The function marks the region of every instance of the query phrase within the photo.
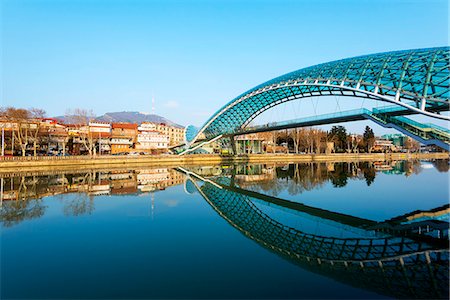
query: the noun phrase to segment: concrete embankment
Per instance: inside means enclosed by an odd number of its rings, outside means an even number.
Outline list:
[[[136,167],[142,167],[163,166],[168,167],[186,165],[211,165],[248,162],[251,163],[269,163],[317,162],[328,161],[332,162],[347,161],[383,161],[417,159],[449,159],[449,153],[394,153],[352,154],[344,153],[342,154],[320,154],[316,155],[304,154],[254,154],[242,156],[197,155],[176,156],[174,155],[170,156],[166,155],[162,156],[114,156],[88,157],[84,156],[70,157],[31,157],[8,159],[0,160],[0,173],[12,172],[39,170],[86,169]]]

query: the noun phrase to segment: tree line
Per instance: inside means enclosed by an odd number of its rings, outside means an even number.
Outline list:
[[[37,156],[37,152],[42,141],[42,132],[40,133],[42,126],[41,120],[46,117],[46,111],[38,108],[29,108],[29,109],[9,107],[0,107],[0,118],[9,122],[12,124],[11,133],[11,145],[12,151],[17,144],[23,157],[25,155],[29,145],[32,145],[33,156]],[[95,119],[95,115],[92,110],[80,109],[74,109],[72,110],[67,110],[64,118],[67,123],[72,125],[73,129],[77,132],[77,141],[83,145],[90,155],[96,154],[96,140],[92,133],[83,129],[89,122]],[[68,141],[70,145],[71,140]]]
[[[276,146],[286,142],[288,151],[291,150],[295,153],[317,153],[340,152],[365,152],[370,153],[375,143],[375,136],[373,130],[367,125],[362,135],[349,134],[344,126],[338,125],[333,127],[328,131],[316,128],[297,128],[261,133],[257,134],[272,145],[268,152],[276,152]]]

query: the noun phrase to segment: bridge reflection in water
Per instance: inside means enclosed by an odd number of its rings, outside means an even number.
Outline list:
[[[335,187],[345,187],[348,178],[357,178],[365,181],[368,186],[372,184],[379,173],[413,175],[421,171],[422,163],[411,161],[399,162],[375,162],[302,164],[279,166],[273,165],[248,165],[178,168],[186,176],[170,168],[123,169],[82,172],[78,174],[62,172],[37,174],[31,172],[16,174],[0,175],[0,220],[2,226],[11,227],[24,221],[43,217],[48,211],[43,199],[51,195],[74,194],[63,202],[64,215],[78,216],[92,213],[95,209],[94,198],[101,195],[130,195],[143,196],[182,183],[185,178],[185,191],[189,193],[199,193],[219,215],[246,236],[265,248],[307,270],[333,278],[344,283],[398,298],[448,298],[449,281],[448,221],[449,205],[425,212],[414,212],[386,221],[375,221],[331,211],[280,198],[278,191],[285,190],[297,194],[314,189],[328,182]],[[308,232],[307,218],[347,230],[348,236],[334,235],[330,229],[319,234]],[[275,218],[272,212],[279,209],[295,213],[300,226],[293,226]],[[448,172],[448,161],[433,161],[433,167],[440,172]],[[140,197],[151,199],[153,208],[153,197]],[[291,187],[285,182],[293,183]]]
[[[372,221],[315,208],[242,189],[235,184],[235,172],[228,176],[223,176],[218,169],[212,171],[214,176],[208,178],[183,168],[178,169],[187,175],[186,191],[190,193],[198,191],[217,213],[231,225],[245,235],[267,249],[307,270],[330,277],[347,284],[397,298],[448,298],[449,288],[449,262],[448,237],[432,238],[428,236],[420,236],[399,231],[398,234],[379,234],[371,238],[342,238],[314,235],[286,225],[274,219],[260,209],[255,203],[262,200],[283,207],[308,213],[320,218],[328,219],[365,231],[373,233],[376,229],[389,223]],[[448,211],[448,205],[441,208]],[[196,172],[203,173],[197,167]],[[448,233],[448,222],[446,226]]]

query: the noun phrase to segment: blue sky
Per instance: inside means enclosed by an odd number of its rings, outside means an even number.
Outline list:
[[[269,79],[297,69],[319,63],[353,56],[387,51],[448,45],[448,2],[439,0],[407,1],[384,0],[380,1],[349,0],[335,1],[171,1],[94,1],[41,1],[1,0],[2,47],[2,106],[37,107],[45,109],[50,116],[63,115],[68,108],[89,108],[99,115],[110,111],[152,111],[151,97],[155,96],[155,112],[183,125],[191,124],[200,125],[215,111],[237,95]],[[303,111],[305,115],[312,114],[310,108]]]

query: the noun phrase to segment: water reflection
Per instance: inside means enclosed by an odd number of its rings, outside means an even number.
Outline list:
[[[131,170],[93,171],[70,173],[48,174],[44,175],[36,174],[28,174],[20,176],[16,174],[7,174],[0,178],[2,187],[0,197],[2,206],[0,211],[0,215],[3,226],[11,226],[26,220],[42,217],[47,207],[42,202],[43,197],[67,194],[73,194],[73,197],[65,198],[63,210],[65,215],[76,216],[92,213],[95,208],[94,196],[107,195],[147,194],[162,190],[170,186],[184,183],[184,176],[175,170],[167,168],[151,168],[149,169]]]
[[[0,174],[0,188],[1,220],[4,226],[10,226],[22,221],[40,217],[44,215],[46,208],[41,199],[45,197],[66,194],[74,194],[70,201],[65,201],[64,214],[74,216],[91,213],[95,208],[94,197],[101,195],[119,195],[144,194],[162,190],[170,186],[184,183],[185,179],[183,174],[174,169],[168,168],[144,168],[139,169],[122,169],[94,171],[63,172],[33,172],[13,174]],[[415,161],[366,162],[318,163],[305,163],[281,165],[277,164],[243,164],[231,166],[202,166],[189,168],[192,173],[203,177],[220,176],[230,178],[230,185],[250,191],[259,192],[274,196],[286,191],[292,196],[316,189],[320,189],[323,185],[329,182],[336,188],[346,187],[349,179],[364,180],[369,187],[376,179],[377,173],[409,176],[420,173],[423,168],[423,162]],[[449,160],[434,160],[427,162],[440,172],[449,172]]]
[[[327,276],[344,283],[393,297],[402,298],[448,298],[449,256],[448,248],[449,208],[448,204],[426,211],[415,211],[383,221],[345,214],[284,199],[283,192],[287,191],[289,195],[306,194],[330,184],[336,189],[343,190],[351,180],[357,180],[367,186],[372,186],[381,173],[393,176],[415,176],[431,166],[441,172],[449,172],[449,161],[400,161],[396,162],[367,162],[278,164],[257,164],[178,168],[119,169],[115,170],[48,173],[6,174],[1,177],[1,219],[3,227],[10,227],[25,221],[43,217],[48,208],[44,198],[48,196],[60,196],[64,215],[77,216],[93,214],[96,196],[107,195],[144,195],[163,190],[170,186],[184,184],[184,191],[189,194],[201,195],[215,211],[233,227],[256,243],[306,270]],[[309,231],[306,225],[308,218],[324,222],[331,227],[338,226],[349,232],[345,236],[334,234],[331,229],[320,233]],[[278,219],[272,214],[273,210],[288,210],[300,223],[294,226],[287,221]]]
[[[420,161],[393,161],[391,162],[354,162],[332,163],[318,163],[290,164],[280,167],[268,164],[262,165],[243,165],[237,166],[235,173],[235,177],[240,186],[247,188],[253,187],[269,192],[273,195],[277,195],[282,191],[286,190],[292,195],[298,194],[315,189],[319,188],[325,183],[329,181],[334,187],[338,188],[345,187],[350,179],[357,179],[364,180],[369,187],[375,180],[377,172],[382,172],[386,174],[402,174],[406,176],[420,173],[422,167]],[[448,162],[444,163],[433,161],[432,164],[440,164],[442,168],[446,164],[448,169]]]
[[[380,294],[398,298],[448,298],[449,282],[448,222],[449,204],[427,212],[415,212],[387,221],[378,223],[373,221],[336,213],[276,198],[247,190],[241,187],[260,181],[273,183],[272,176],[276,173],[278,178],[289,176],[300,179],[301,186],[306,190],[314,188],[328,178],[336,188],[345,185],[347,177],[362,174],[367,181],[365,174],[375,174],[375,167],[363,162],[361,169],[344,163],[333,167],[333,172],[338,172],[328,177],[318,164],[306,168],[306,176],[300,177],[296,166],[269,170],[263,166],[238,166],[221,173],[219,169],[203,168],[178,168],[189,177],[185,189],[193,194],[195,188],[217,213],[236,229],[265,248],[308,270],[325,275],[354,286],[375,291]],[[255,200],[261,200],[282,207],[303,212],[318,217],[361,229],[367,232],[379,233],[371,238],[361,237],[341,238],[311,234],[283,224],[272,218],[255,204]],[[398,170],[388,170],[400,173],[406,172],[405,167],[417,174],[419,164],[401,164]],[[437,234],[429,234],[432,226]],[[367,184],[373,183],[374,175]],[[271,185],[269,190],[277,190]],[[427,216],[429,220],[423,220],[423,216]]]

